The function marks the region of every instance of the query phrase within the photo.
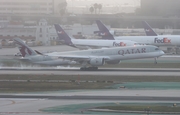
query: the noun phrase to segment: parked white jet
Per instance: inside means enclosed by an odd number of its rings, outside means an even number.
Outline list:
[[[119,47],[109,48],[101,49],[97,49],[85,50],[75,51],[55,53],[49,54],[52,56],[56,56],[63,59],[72,60],[78,62],[82,65],[81,70],[97,70],[98,68],[98,66],[103,66],[105,63],[110,64],[119,64],[121,60],[135,59],[148,58],[155,58],[155,63],[157,63],[156,60],[156,58],[163,55],[165,53],[157,47],[156,46],[146,45],[139,45],[137,46]],[[90,65],[90,67],[86,67],[89,65]]]
[[[63,39],[65,41],[66,45],[67,45],[79,48],[86,49],[96,48],[111,47],[118,47],[129,46],[133,46],[138,43],[135,42],[130,40],[90,40],[86,39],[86,40],[79,39],[75,39],[68,36],[67,34],[62,28],[59,24],[56,24],[54,25],[58,35],[59,39]]]
[[[22,40],[18,38],[14,38],[15,45],[16,43],[18,47],[20,52],[21,52],[22,56],[22,58],[20,58],[20,60],[25,61],[26,61],[37,64],[48,65],[53,66],[66,65],[75,64],[76,62],[68,60],[60,59],[57,57],[53,57],[48,55],[48,53],[46,54],[41,54],[40,52],[32,50],[32,49],[25,44]]]

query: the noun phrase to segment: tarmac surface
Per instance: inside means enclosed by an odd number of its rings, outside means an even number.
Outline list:
[[[0,115],[7,115],[11,114],[22,115],[59,115],[59,113],[47,113],[41,110],[45,109],[58,106],[62,107],[70,105],[74,107],[80,104],[98,104],[100,103],[105,105],[107,103],[170,103],[171,105],[174,103],[180,103],[180,90],[176,89],[168,89],[163,90],[163,89],[158,90],[148,89],[113,89],[109,90],[74,90],[51,92],[25,93],[0,93]],[[104,75],[113,76],[119,76],[123,75],[132,76],[162,76],[162,80],[164,76],[173,76],[180,77],[180,69],[178,68],[126,68],[128,69],[120,68],[101,68],[97,71],[80,71],[78,67],[54,68],[46,68],[24,67],[0,67],[0,74],[25,74],[48,75],[87,75],[106,76]],[[38,47],[32,47],[33,49],[42,52],[63,51],[78,50],[67,46],[50,46],[52,47],[44,46]],[[165,63],[180,63],[180,56],[167,55],[160,58],[158,58],[158,62]],[[18,52],[18,48],[4,48],[0,50],[0,55],[3,58],[7,56],[12,56]],[[142,63],[146,62],[153,63],[153,59],[145,59],[143,60],[137,60],[134,62]],[[82,108],[77,111],[80,111],[72,114],[83,115],[80,112]],[[96,115],[104,115],[104,113],[96,113]],[[62,113],[60,114],[73,115],[69,113]],[[130,59],[129,63],[134,63]],[[126,115],[125,113],[121,115]]]
[[[126,68],[121,69],[113,68],[115,69],[110,68],[104,69],[100,69],[97,71],[81,71],[77,68],[78,69],[72,68],[74,69],[49,69],[51,70],[45,69],[38,69],[40,70],[34,69],[14,69],[16,68],[8,70],[6,67],[6,69],[2,69],[0,70],[0,74],[9,75],[17,74],[24,75],[22,74],[26,75],[30,74],[35,75],[88,75],[103,76],[119,76],[123,75],[130,76],[163,76],[175,76],[180,77],[180,70],[178,69],[169,68],[165,69],[161,69],[155,68],[156,69],[148,68],[144,68],[146,69],[141,68],[137,68],[133,69],[134,68],[128,69],[130,68],[124,69]]]
[[[43,114],[52,115],[56,115],[56,113],[45,113],[40,110],[46,109],[50,107],[62,106],[62,107],[66,105],[67,106],[71,105],[78,106],[78,104],[97,104],[102,103],[100,104],[111,103],[169,103],[171,104],[176,103],[180,103],[180,91],[178,90],[131,90],[121,89],[118,89],[114,90],[78,90],[50,92],[31,93],[9,94],[0,94],[0,115],[16,114],[20,115],[23,114],[34,115],[38,114],[39,115]]]

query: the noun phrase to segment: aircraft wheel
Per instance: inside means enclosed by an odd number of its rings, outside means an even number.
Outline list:
[[[86,67],[81,67],[80,70],[83,71],[97,71],[98,69],[98,67],[92,67],[84,68]]]
[[[98,67],[89,67],[89,69],[88,67],[89,71],[94,71],[98,70]]]

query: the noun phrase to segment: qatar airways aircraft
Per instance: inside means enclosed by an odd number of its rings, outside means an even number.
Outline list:
[[[106,27],[101,21],[97,20],[96,22],[101,33],[102,32],[103,34],[102,39],[117,40],[131,40],[136,42],[140,44],[146,44],[158,46],[180,46],[180,36],[165,35],[161,36],[153,35],[155,36],[122,36],[114,37],[109,31]]]
[[[70,46],[82,49],[86,49],[99,48],[116,47],[132,46],[133,46],[138,43],[135,42],[130,40],[101,40],[103,39],[99,40],[89,40],[87,39],[85,40],[72,38],[67,35],[67,34],[62,28],[59,24],[56,24],[54,25],[59,38],[59,39],[63,39],[65,42],[65,44]]]
[[[60,52],[56,52],[44,54],[41,54],[36,52],[27,46],[21,39],[17,38],[14,39],[14,40],[16,44],[17,44],[19,49],[22,54],[23,58],[21,58],[21,60],[28,61],[32,63],[39,64],[55,66],[60,65],[61,65],[82,64],[81,70],[97,70],[98,68],[98,66],[103,66],[105,63],[110,64],[119,64],[121,60],[135,59],[148,58],[155,58],[155,63],[157,63],[156,58],[161,56],[165,53],[157,47],[156,46],[146,45],[133,46],[121,47],[117,47],[102,49],[98,49],[84,50],[76,51]],[[89,65],[90,65],[90,67],[86,67]]]

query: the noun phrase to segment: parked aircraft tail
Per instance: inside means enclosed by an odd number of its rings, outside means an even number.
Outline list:
[[[14,41],[17,45],[19,49],[19,50],[23,57],[29,57],[27,56],[37,55],[37,53],[28,46],[19,38],[14,38]]]
[[[102,37],[102,39],[105,39],[114,40],[114,38],[112,34],[111,34],[109,30],[100,20],[96,20],[96,23],[100,31],[99,32],[101,33]]]
[[[146,21],[142,21],[144,28],[145,31],[147,36],[157,36],[157,32],[156,34],[153,29],[151,27]]]
[[[58,35],[59,39],[63,39],[64,40],[66,45],[73,46],[75,45],[73,44],[70,37],[69,36],[62,28],[59,24],[54,24],[56,31]]]

